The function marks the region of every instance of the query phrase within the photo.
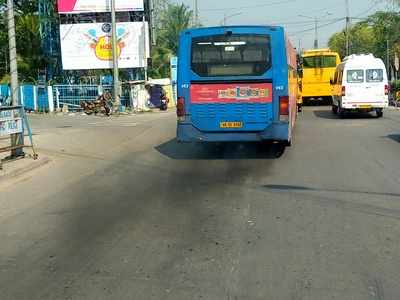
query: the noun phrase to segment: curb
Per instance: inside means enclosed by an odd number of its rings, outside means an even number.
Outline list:
[[[51,159],[47,157],[43,157],[38,160],[40,161],[33,161],[33,163],[29,164],[26,166],[10,172],[10,173],[4,175],[0,175],[0,183],[4,182],[6,180],[12,179],[14,178],[25,174],[41,167],[51,162]]]

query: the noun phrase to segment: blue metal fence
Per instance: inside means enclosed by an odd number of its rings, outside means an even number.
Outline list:
[[[31,111],[33,111],[37,109],[35,102],[36,92],[36,87],[33,85],[22,85],[20,91],[20,100],[26,110]]]
[[[6,105],[6,103],[4,103],[8,100],[10,93],[10,91],[8,85],[6,85],[2,84],[1,86],[0,84],[0,105]]]
[[[38,87],[37,90],[37,101],[38,111],[47,112],[49,111],[49,106],[48,91],[47,87]]]
[[[61,109],[64,105],[68,105],[69,110],[75,111],[80,110],[82,101],[93,101],[95,100],[106,91],[112,92],[112,85],[106,85],[101,86],[97,85],[54,85],[50,91],[52,90],[52,95],[50,94],[47,86],[36,86],[27,84],[29,85],[21,85],[19,92],[20,101],[24,106],[26,110],[33,111],[49,112],[52,108],[49,104],[54,102],[54,109]],[[131,99],[129,87],[123,87],[122,90],[121,101],[122,109],[131,106]],[[10,101],[10,89],[8,85],[2,84],[0,87],[0,105],[4,105],[6,101]]]

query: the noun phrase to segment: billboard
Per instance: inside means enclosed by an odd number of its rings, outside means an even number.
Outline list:
[[[63,68],[65,70],[107,69],[112,68],[112,51],[111,24],[107,23],[83,23],[79,24],[64,24],[60,25],[60,30],[61,48]],[[118,64],[119,68],[142,68],[147,66],[147,60],[150,54],[149,37],[149,27],[147,22],[126,22],[124,23],[117,23],[117,44]]]
[[[87,13],[100,12],[107,12],[111,11],[111,0],[58,0],[58,12],[61,14]],[[116,11],[144,11],[144,0],[115,0]]]

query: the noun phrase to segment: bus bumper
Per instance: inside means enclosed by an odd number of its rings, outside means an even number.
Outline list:
[[[177,130],[177,140],[180,142],[250,142],[273,141],[290,143],[289,126],[289,122],[277,122],[269,126],[266,130],[258,132],[203,132],[194,127],[192,124],[184,123],[178,123]]]

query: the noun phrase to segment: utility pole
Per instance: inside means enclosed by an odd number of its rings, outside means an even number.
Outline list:
[[[7,7],[8,29],[9,50],[10,62],[11,91],[12,106],[19,106],[19,94],[18,96],[19,89],[18,74],[17,61],[16,38],[15,28],[14,9],[13,0],[7,0]],[[24,155],[23,148],[15,148],[24,144],[24,133],[20,134],[15,134],[11,135],[11,145],[12,149],[11,153],[11,157],[20,157]]]
[[[346,2],[346,8],[346,56],[349,56],[350,54],[350,20],[351,22],[350,15],[349,0],[344,1]]]
[[[387,50],[387,58],[386,58],[387,60],[386,65],[388,76],[389,77],[391,76],[391,72],[390,57],[390,42],[388,38],[386,42]]]
[[[17,60],[16,41],[15,25],[14,12],[13,0],[7,0],[7,4],[8,28],[9,48],[10,64],[11,88],[11,94],[12,104],[15,106],[19,105],[18,92],[19,87],[18,78]]]
[[[119,82],[118,56],[119,56],[117,45],[117,35],[116,12],[116,6],[115,4],[116,0],[111,0],[111,8],[112,30],[112,43],[113,77],[113,88],[114,108],[114,112],[118,112],[120,107]]]

